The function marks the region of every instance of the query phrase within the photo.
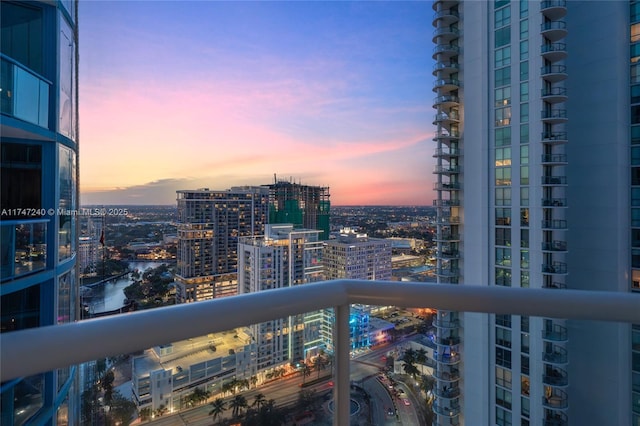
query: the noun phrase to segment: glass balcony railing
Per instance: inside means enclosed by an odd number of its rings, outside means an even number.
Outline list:
[[[551,264],[542,264],[542,271],[543,273],[554,274],[566,274],[567,272],[567,267],[566,263],[558,262],[554,262]]]
[[[567,221],[565,220],[543,220],[541,224],[542,228],[545,229],[563,229],[561,230],[567,229]]]
[[[568,336],[566,328],[558,324],[554,324],[553,327],[543,330],[542,335],[544,340],[559,342],[563,342],[567,340],[567,336]]]
[[[547,242],[542,242],[542,248],[541,246],[542,251],[567,251],[567,243],[566,241],[558,240],[553,240],[555,241]]]
[[[49,100],[51,83],[47,80],[7,57],[3,55],[1,59],[0,99],[1,113],[38,125],[47,129],[49,125]]]
[[[460,204],[460,200],[452,199],[445,199],[443,200],[433,200],[433,205],[437,207],[444,207],[459,206]]]
[[[546,132],[541,134],[541,138],[542,142],[566,142],[568,137],[566,132],[550,132],[548,133]]]
[[[1,231],[0,233],[2,241],[1,266],[2,273],[1,277],[3,281],[38,271],[44,270],[46,266],[46,256],[47,248],[46,239],[48,219],[37,219],[33,220],[20,220],[4,221],[0,223]]]
[[[567,161],[567,155],[565,154],[543,154],[541,158],[542,163],[566,163]]]
[[[566,185],[567,183],[567,177],[565,176],[542,176],[541,179],[541,184],[544,185]]]
[[[450,417],[458,416],[460,413],[460,407],[456,406],[451,407],[435,404],[433,406],[433,411],[438,414],[443,416]]]
[[[543,198],[541,201],[543,207],[567,207],[567,202],[566,198]]]
[[[4,333],[0,334],[0,376],[5,384],[22,377],[31,377],[46,372],[118,354],[129,354],[154,348],[167,348],[167,342],[182,342],[193,349],[197,336],[204,336],[205,350],[209,347],[207,336],[304,313],[333,307],[332,347],[333,385],[333,425],[350,425],[351,376],[350,357],[351,349],[351,305],[378,305],[382,299],[385,304],[403,307],[430,307],[444,311],[492,312],[497,314],[596,320],[632,323],[640,323],[640,295],[601,291],[595,292],[564,290],[551,292],[541,289],[467,285],[447,286],[436,284],[377,281],[336,280],[246,294],[237,296],[97,318],[92,320]],[[436,377],[442,381],[451,380],[451,387],[438,382],[438,390],[446,400],[438,399],[433,408],[438,415],[437,422],[443,422],[458,415],[461,409],[450,396],[456,387],[454,383],[458,372],[455,366],[461,361],[460,355],[452,350],[448,353],[435,352],[433,358],[437,363]],[[564,386],[566,372],[556,365],[545,363],[542,380],[554,387]],[[550,324],[543,337],[553,346],[566,329],[558,324]],[[177,367],[168,378],[178,380],[190,370]],[[219,371],[215,365],[202,363],[201,377],[205,374],[204,368]],[[147,396],[151,390],[143,384],[138,384]],[[554,389],[550,395],[561,395],[561,389]],[[560,411],[551,406],[548,411]],[[300,391],[297,385],[293,395]],[[165,380],[163,375],[156,380]]]

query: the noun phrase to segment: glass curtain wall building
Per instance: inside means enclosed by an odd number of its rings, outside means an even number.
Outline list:
[[[436,0],[433,4],[435,79],[436,206],[438,214],[438,277],[439,283],[541,288],[551,292],[563,289],[628,292],[639,291],[638,206],[640,113],[636,113],[640,83],[636,69],[640,53],[637,24],[640,10],[637,2],[571,1],[471,1]],[[626,324],[572,321],[563,319],[447,312],[439,312],[435,323],[437,330],[435,425],[479,424],[526,425],[640,424],[639,327]]]
[[[58,2],[32,1],[2,1],[0,5],[1,27],[1,65],[0,94],[1,118],[1,200],[0,235],[1,263],[0,308],[2,333],[75,321],[78,317],[76,269],[77,223],[75,213],[78,201],[78,101],[77,2],[69,0]],[[58,425],[77,424],[79,407],[75,366],[1,383],[1,423],[9,425],[32,424]]]

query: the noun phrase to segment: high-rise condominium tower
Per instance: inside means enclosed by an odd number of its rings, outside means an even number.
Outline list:
[[[0,255],[1,267],[0,308],[2,333],[75,321],[78,317],[76,259],[77,242],[75,209],[78,201],[77,174],[78,128],[77,100],[77,2],[69,0],[61,2],[35,1],[2,1],[0,5],[1,27],[0,42],[1,46],[0,95],[1,128]],[[76,367],[72,366],[2,384],[0,423],[4,425],[23,424],[78,424],[79,404]]]
[[[433,3],[435,136],[437,231],[437,274],[439,283],[540,288],[552,295],[558,289],[628,292],[640,290],[640,64],[640,5],[634,1],[471,1],[437,0]],[[469,314],[439,311],[435,323],[437,330],[435,425],[560,425],[640,425],[640,329],[636,325],[503,315]]]
[[[322,251],[322,243],[319,239],[320,230],[295,229],[291,224],[267,225],[264,236],[241,238],[238,250],[238,281],[239,293],[249,293],[278,288],[290,287],[320,281],[324,277],[321,259]],[[257,370],[261,370],[288,362],[297,362],[315,354],[327,345],[322,335],[330,335],[331,326],[327,322],[327,318],[323,311],[316,311],[252,325],[250,333],[255,340],[257,347]]]
[[[178,215],[178,250],[177,254],[178,268],[177,280],[178,288],[178,299],[182,302],[190,302],[237,294],[237,259],[238,239],[242,237],[262,235],[268,218],[268,189],[261,187],[235,187],[228,190],[217,191],[206,189],[177,191]]]

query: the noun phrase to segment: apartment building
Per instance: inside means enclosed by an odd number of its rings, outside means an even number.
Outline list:
[[[439,284],[523,287],[627,292],[638,291],[640,192],[640,120],[638,74],[640,4],[631,2],[545,0],[541,1],[471,1],[435,0],[433,6],[435,145],[435,182],[437,217],[437,275]],[[640,329],[628,324],[576,321],[553,318],[477,314],[439,311],[435,323],[437,328],[435,424],[558,425],[610,424],[640,424]]]
[[[78,246],[76,210],[78,206],[78,97],[77,2],[69,0],[60,2],[36,1],[4,1],[0,3],[1,29],[0,111],[1,159],[0,223],[1,275],[0,297],[1,333],[8,333],[18,330],[72,322],[78,319],[76,258]],[[17,424],[77,425],[79,417],[78,367],[72,366],[53,371],[2,383],[0,423],[8,425]]]
[[[269,189],[262,187],[235,187],[227,190],[214,190],[205,189],[177,191],[178,219],[178,248],[177,255],[178,273],[176,277],[178,301],[183,303],[229,296],[237,294],[237,254],[239,237],[263,235],[268,218]]]
[[[300,285],[321,281],[324,277],[321,259],[322,253],[321,231],[317,230],[294,229],[293,224],[271,224],[266,227],[264,237],[242,237],[239,246],[238,273],[239,293],[241,294]],[[327,347],[331,339],[331,326],[324,311],[316,311],[292,316],[250,326],[250,333],[257,345],[257,369],[262,370],[288,363],[304,360]]]

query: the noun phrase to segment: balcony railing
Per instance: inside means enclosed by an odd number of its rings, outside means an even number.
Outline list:
[[[1,278],[3,281],[45,269],[46,265],[46,253],[47,249],[46,240],[47,227],[48,219],[37,219],[33,220],[20,220],[4,221],[0,223],[0,235],[2,239],[2,251]]]
[[[189,304],[179,305],[93,319],[79,322],[0,334],[0,381],[7,381],[123,353],[131,353],[168,343],[331,307],[335,310],[334,344],[335,350],[334,398],[335,402],[334,425],[348,425],[350,416],[350,327],[350,304],[391,305],[406,307],[430,307],[442,310],[532,316],[640,323],[640,294],[595,291],[561,290],[551,292],[541,289],[490,287],[470,285],[453,286],[424,283],[403,283],[378,281],[336,280],[241,295]],[[439,363],[454,364],[461,360],[458,354],[451,355],[437,354],[436,359]]]
[[[2,86],[2,92],[0,93],[1,103],[1,112],[3,113],[34,124],[44,128],[48,128],[49,122],[49,95],[51,84],[52,83],[20,64],[3,55],[1,62]]]

